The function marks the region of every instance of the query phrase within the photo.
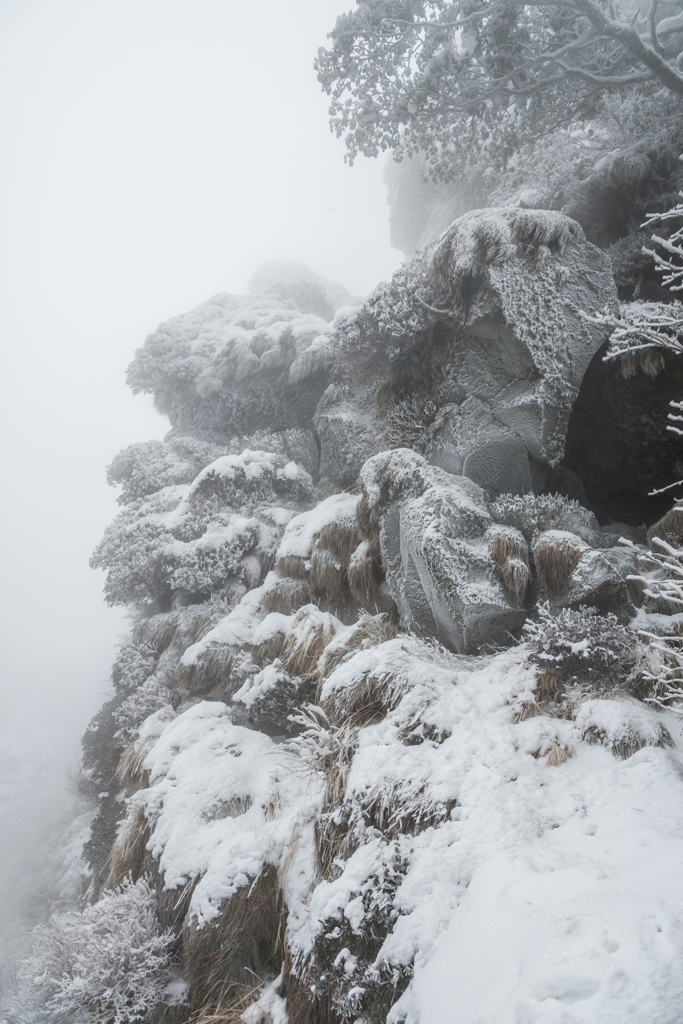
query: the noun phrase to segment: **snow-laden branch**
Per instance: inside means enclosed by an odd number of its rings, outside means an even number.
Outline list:
[[[605,313],[587,314],[582,311],[579,315],[586,321],[612,329],[609,348],[605,356],[606,361],[618,358],[632,352],[647,349],[663,349],[679,354],[683,353],[683,304],[677,303],[667,306],[657,306],[651,303],[632,303],[623,307],[620,314]]]

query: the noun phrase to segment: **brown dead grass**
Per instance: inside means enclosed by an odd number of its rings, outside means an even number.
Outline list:
[[[563,689],[563,685],[559,678],[550,670],[544,669],[537,674],[536,679],[536,692],[537,702],[542,705],[554,702],[561,696]]]
[[[289,555],[278,558],[275,564],[275,571],[281,576],[295,579],[306,580],[308,577],[308,571],[306,567],[307,559],[299,556]]]
[[[330,997],[324,994],[318,996],[314,995],[315,989],[312,985],[313,979],[306,974],[299,978],[294,971],[291,954],[287,948],[284,963],[283,984],[286,994],[288,1019],[290,1024],[343,1024],[332,1008]]]
[[[497,572],[516,601],[523,604],[530,576],[529,559],[529,552],[527,543],[521,532],[511,527],[493,527],[487,535],[490,554]]]
[[[143,763],[151,745],[144,745],[137,737],[124,747],[116,767],[116,777],[124,786],[128,795],[147,787],[149,783],[149,772],[143,768]]]
[[[278,612],[288,615],[296,611],[304,605],[311,602],[313,595],[311,588],[307,581],[288,578],[283,578],[264,594],[261,603],[265,612]]]
[[[342,603],[348,599],[348,592],[345,583],[345,565],[338,555],[325,548],[317,547],[311,557],[311,566],[310,581],[314,590],[323,593],[329,600]]]
[[[326,649],[321,659],[319,667],[319,673],[322,680],[326,679],[338,666],[354,655],[357,651],[378,645],[397,636],[398,630],[387,613],[372,615],[365,611],[353,626],[331,642]]]
[[[163,653],[174,642],[178,629],[177,613],[171,612],[163,614],[158,614],[137,623],[133,631],[133,642],[138,645],[144,642],[152,644],[159,655]]]
[[[559,745],[554,740],[547,753],[545,765],[549,767],[559,766],[574,756],[574,748],[566,745]]]
[[[360,539],[357,524],[352,520],[343,519],[326,524],[317,536],[317,547],[330,551],[346,564],[353,550],[358,546]]]
[[[647,746],[653,746],[664,749],[675,745],[669,732],[664,725],[659,723],[659,738],[656,744],[649,743],[649,739],[632,730],[615,740],[609,740],[604,731],[592,726],[584,731],[582,738],[592,745],[599,744],[607,747],[617,758],[625,760],[641,749]]]
[[[188,666],[179,663],[175,677],[175,687],[185,689],[192,694],[220,696],[228,689],[234,660],[234,654],[232,648],[226,644],[212,643],[200,656],[196,663]]]
[[[286,913],[275,867],[267,864],[258,876],[238,891],[227,901],[219,919],[199,928],[196,920],[186,921],[183,928],[183,966],[190,993],[190,1004],[205,1015],[211,1010],[224,1009],[254,989],[254,980],[279,971],[284,952],[284,935],[283,918]]]
[[[511,718],[511,724],[517,724],[531,718],[535,717],[541,713],[541,709],[535,700],[524,700],[513,714]]]
[[[648,532],[648,539],[650,543],[656,538],[664,540],[674,546],[679,546],[683,538],[683,507],[679,506],[675,506],[666,513]]]
[[[357,602],[363,607],[372,607],[379,599],[379,585],[382,577],[381,564],[376,554],[367,542],[363,542],[352,552],[347,571],[347,579],[350,592]]]
[[[132,814],[127,815],[120,824],[108,860],[108,873],[104,888],[114,888],[123,882],[126,877],[130,875],[134,881],[141,875],[144,865],[146,853],[146,846],[151,834],[151,828],[141,808]]]
[[[416,835],[430,827],[439,825],[448,817],[456,802],[452,801],[445,803],[430,801],[427,795],[427,782],[422,782],[414,786],[401,781],[388,785],[376,786],[368,792],[362,803],[365,818],[373,826],[381,831],[386,838],[391,839],[401,834]]]
[[[283,654],[283,660],[288,668],[298,675],[309,676],[314,674],[319,660],[325,649],[335,635],[335,629],[330,617],[322,616],[315,610],[305,607],[299,610],[293,620],[292,627],[285,644]]]
[[[550,537],[541,535],[533,547],[533,556],[540,583],[549,597],[555,596],[562,592],[569,584],[572,576],[582,557],[583,548],[577,537],[576,544],[569,538]]]
[[[251,646],[252,658],[256,664],[262,667],[283,656],[286,639],[286,634],[283,632],[278,632],[272,637],[260,644]]]
[[[663,351],[654,349],[642,349],[625,353],[620,359],[620,367],[622,376],[626,379],[632,378],[640,370],[653,380],[665,367],[665,361]]]
[[[363,725],[375,721],[379,721],[397,706],[408,687],[407,681],[389,670],[385,671],[370,672],[354,683],[334,691],[331,695],[321,702],[321,706],[331,723],[338,724],[346,720],[352,720],[355,725]]]

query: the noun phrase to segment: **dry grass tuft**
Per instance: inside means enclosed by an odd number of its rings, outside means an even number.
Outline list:
[[[197,643],[224,617],[228,614],[232,607],[231,603],[227,601],[218,601],[203,605],[197,606],[197,612],[192,621],[189,631],[190,643]]]
[[[283,578],[264,594],[261,603],[265,612],[277,612],[288,615],[296,611],[304,605],[311,603],[313,595],[310,585],[306,581],[288,578]]]
[[[345,565],[336,554],[325,548],[317,547],[311,557],[311,568],[310,579],[312,587],[317,591],[321,592],[327,596],[329,600],[341,603],[346,601],[348,594],[345,584]]]
[[[391,670],[370,672],[352,684],[336,690],[320,704],[322,708],[333,724],[337,724],[346,720],[352,720],[355,726],[381,720],[389,711],[394,710],[409,687],[408,681]]]
[[[287,1012],[290,1024],[342,1024],[341,1020],[332,1008],[330,996],[324,993],[318,994],[311,978],[305,972],[301,978],[294,972],[290,950],[286,951],[283,984],[286,992]]]
[[[289,669],[298,675],[309,676],[315,672],[318,662],[326,647],[335,636],[336,630],[333,618],[329,614],[321,613],[316,606],[310,605],[300,609],[295,616],[284,647],[283,660]]]
[[[120,824],[108,860],[108,874],[105,884],[105,888],[115,889],[129,874],[134,881],[141,875],[145,861],[147,844],[151,834],[151,828],[141,808],[133,814],[127,815]]]
[[[338,807],[344,799],[347,778],[354,755],[358,729],[352,721],[348,720],[337,726],[332,725],[321,707],[316,705],[308,705],[295,716],[295,721],[305,729],[302,733],[288,742],[286,749],[292,759],[290,771],[301,771],[304,776],[317,775],[326,779],[324,802],[325,807]]]
[[[637,349],[625,353],[620,359],[620,367],[622,376],[626,379],[633,378],[639,369],[653,380],[665,367],[665,361],[663,351],[654,349]]]
[[[300,556],[290,555],[286,555],[278,559],[275,564],[275,570],[280,576],[287,577],[294,579],[305,580],[308,578],[308,571],[306,567],[307,559]]]
[[[617,757],[624,760],[630,757],[639,750],[647,746],[652,746],[664,749],[675,745],[670,733],[663,724],[658,723],[659,735],[656,743],[652,743],[650,738],[644,736],[635,730],[630,730],[616,738],[609,738],[604,731],[594,726],[588,727],[584,732],[582,738],[592,745],[599,744],[606,747]]]
[[[216,1012],[239,1000],[246,992],[254,992],[254,980],[279,971],[284,952],[284,937],[283,918],[286,913],[275,867],[267,864],[258,876],[234,894],[227,902],[218,920],[198,928],[196,920],[186,921],[183,928],[183,961],[185,977],[189,985],[191,1006],[201,1008],[204,1020],[212,1007]]]
[[[236,992],[225,1005],[215,1006],[204,1006],[195,1011],[185,1024],[244,1024],[244,1014],[257,1000],[263,986],[261,982],[255,985],[235,986]],[[268,1013],[263,1010],[257,1024],[272,1024],[274,1018]]]
[[[137,623],[133,631],[133,641],[137,646],[145,642],[152,644],[159,656],[174,642],[178,629],[177,613],[171,612],[163,614],[158,614]]]
[[[495,526],[488,531],[487,536],[488,545],[492,560],[499,575],[514,598],[518,603],[523,603],[530,577],[528,545],[522,533],[513,527]]]
[[[224,644],[212,643],[195,664],[187,666],[180,663],[176,671],[175,680],[175,687],[185,689],[192,694],[211,695],[220,696],[228,689],[234,660],[234,653],[230,645]]]
[[[567,587],[575,570],[581,559],[584,547],[579,538],[575,538],[569,534],[562,536],[541,534],[533,547],[533,556],[540,583],[549,597],[558,595]]]
[[[149,772],[144,769],[143,765],[145,758],[153,743],[145,744],[136,738],[124,747],[116,767],[116,777],[124,786],[128,795],[147,787],[149,783]]]
[[[264,667],[279,658],[282,658],[284,651],[286,639],[286,635],[283,631],[278,633],[261,643],[251,647],[251,653],[253,661],[260,666]]]
[[[457,220],[438,239],[431,254],[429,272],[431,290],[438,307],[431,311],[459,321],[465,316],[471,286],[484,267],[499,263],[518,255],[531,255],[542,245],[564,250],[570,242],[584,240],[584,233],[578,224],[552,211],[537,211],[509,208],[470,212]]]
[[[554,702],[560,697],[563,691],[563,685],[560,679],[554,673],[547,669],[544,669],[536,675],[536,688],[537,702],[542,705]]]
[[[575,749],[566,745],[558,746],[557,742],[553,741],[547,754],[546,759],[546,766],[552,767],[561,765],[574,756]]]
[[[649,530],[647,535],[648,541],[651,546],[654,539],[662,539],[676,548],[683,542],[683,506],[674,506],[656,523]]]
[[[362,607],[372,607],[378,600],[380,595],[378,589],[382,574],[381,569],[381,563],[367,541],[363,541],[356,547],[351,556],[347,571],[347,578],[349,589],[352,595]]]
[[[331,552],[345,563],[349,560],[351,553],[357,546],[360,540],[356,521],[349,519],[339,519],[325,525],[317,537],[317,547]]]
[[[198,874],[187,881],[184,885],[180,885],[173,889],[168,889],[164,887],[165,880],[158,867],[158,861],[148,854],[146,860],[144,873],[156,890],[159,919],[163,927],[171,927],[175,930],[180,930],[188,912],[191,899],[194,891],[203,874]]]
[[[397,636],[398,630],[387,614],[372,615],[368,613],[362,613],[357,622],[328,645],[321,659],[319,667],[319,673],[322,681],[326,678],[341,664],[354,655],[357,651],[378,645]]]
[[[402,834],[416,835],[430,827],[438,827],[448,816],[457,803],[453,800],[446,803],[430,801],[427,796],[427,782],[410,785],[403,781],[393,782],[374,787],[366,794],[362,802],[363,816],[365,821],[381,831],[388,840]]]
[[[538,703],[533,700],[524,700],[513,714],[511,718],[511,724],[517,724],[531,718],[535,717],[541,713],[541,709]]]

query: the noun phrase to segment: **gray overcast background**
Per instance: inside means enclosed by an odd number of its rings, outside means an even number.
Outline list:
[[[103,605],[101,574],[88,569],[88,557],[117,508],[104,468],[119,449],[134,441],[163,436],[168,426],[145,397],[132,398],[123,377],[134,350],[157,324],[223,290],[244,292],[252,271],[266,259],[297,260],[361,295],[391,273],[401,259],[389,246],[387,210],[381,163],[364,161],[351,169],[343,163],[344,146],[328,131],[327,104],[311,68],[314,56],[347,0],[0,0],[0,321],[2,345],[2,635],[0,733],[11,746],[23,735],[44,754],[52,742],[62,759],[75,757],[79,735],[105,693],[116,641],[126,627],[124,614]]]

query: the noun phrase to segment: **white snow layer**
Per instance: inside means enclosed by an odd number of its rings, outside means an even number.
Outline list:
[[[315,881],[312,823],[321,793],[313,775],[264,735],[233,725],[226,705],[202,701],[165,725],[144,763],[151,774],[150,787],[131,798],[154,823],[149,848],[159,856],[167,887],[181,886],[200,875],[190,909],[202,923],[212,920],[227,897],[268,863],[287,868],[283,883],[289,911],[288,940],[294,954],[304,956],[337,925],[362,928],[363,895],[371,892],[391,856],[400,865],[393,903],[399,914],[378,955],[375,965],[413,965],[414,979],[387,1016],[389,1024],[671,1024],[683,1020],[683,769],[679,750],[657,747],[665,720],[679,746],[673,715],[660,715],[629,698],[585,701],[573,722],[540,715],[512,724],[513,713],[533,697],[534,676],[521,647],[487,659],[456,658],[412,638],[401,637],[355,655],[331,674],[322,693],[323,706],[340,715],[356,689],[383,671],[393,679],[387,717],[360,729],[343,800],[350,810],[370,803],[387,808],[381,831],[359,824],[358,843],[333,881]],[[625,735],[646,745],[622,762],[610,746]],[[433,813],[434,824],[420,831],[402,826],[401,815]],[[344,969],[352,980],[356,962],[349,956]],[[419,724],[423,737],[405,742]],[[558,765],[557,751],[571,755]]]
[[[135,794],[131,802],[133,813],[141,808],[154,827],[147,847],[159,861],[166,888],[174,889],[201,875],[192,897],[190,912],[203,925],[219,915],[222,904],[239,888],[253,881],[266,863],[279,865],[293,829],[292,811],[302,808],[306,781],[282,769],[282,752],[267,735],[231,724],[229,707],[219,702],[201,701],[169,723],[143,762],[150,775],[150,787]]]
[[[311,554],[314,540],[326,526],[336,523],[342,524],[355,522],[355,512],[359,499],[358,495],[339,493],[326,498],[313,508],[294,517],[288,523],[277,553],[278,557],[293,556],[308,558]]]

